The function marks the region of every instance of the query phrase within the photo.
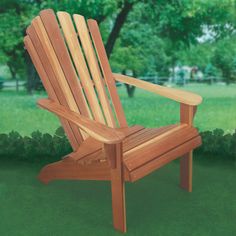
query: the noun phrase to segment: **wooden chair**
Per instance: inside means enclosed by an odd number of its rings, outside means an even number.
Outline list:
[[[201,103],[202,98],[192,93],[156,85],[126,76],[112,73],[102,41],[98,26],[95,20],[90,19],[86,21],[83,16],[74,14],[72,18],[67,12],[59,12],[55,15],[52,9],[41,11],[39,15],[33,19],[31,24],[27,29],[27,34],[24,39],[24,43],[48,94],[49,99],[40,99],[37,105],[56,114],[59,118],[74,151],[60,161],[47,165],[41,171],[38,178],[45,183],[58,179],[99,180],[111,180],[113,219],[114,228],[122,232],[126,232],[125,190],[124,185],[125,181],[133,182],[147,175],[170,162],[180,157],[180,186],[191,193],[192,189],[192,150],[201,144],[201,139],[198,132],[193,126],[193,120],[197,105]],[[145,128],[139,125],[128,126],[116,88],[116,81],[129,84],[166,97],[180,103],[180,123],[158,128]]]

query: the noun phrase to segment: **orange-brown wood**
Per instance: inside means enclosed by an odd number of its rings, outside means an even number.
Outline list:
[[[92,75],[93,79],[103,110],[108,126],[112,127],[116,127],[116,125],[115,121],[109,101],[105,90],[104,83],[102,80],[102,76],[95,53],[91,40],[87,26],[84,17],[80,15],[74,14],[73,16],[78,33],[83,49],[90,71],[91,75]]]
[[[52,101],[53,100],[45,99],[41,99],[37,102],[40,107],[41,107],[50,111],[58,115],[59,116],[64,118],[75,124],[86,133],[88,134],[99,141],[105,143],[120,143],[125,137],[122,133],[109,127],[90,119],[79,114],[64,107],[59,104]]]
[[[96,95],[94,88],[94,84],[90,77],[90,76],[83,53],[80,46],[76,32],[74,28],[73,23],[71,17],[68,13],[64,12],[58,12],[57,14],[67,43],[77,71],[79,75],[82,84],[89,104],[94,117],[96,121],[98,121],[102,123],[105,123],[103,114]]]
[[[88,25],[92,38],[97,54],[103,74],[113,104],[117,119],[119,123],[120,127],[127,127],[127,122],[125,116],[116,88],[115,81],[113,78],[112,72],[109,64],[105,49],[102,40],[97,23],[95,20],[89,19],[88,21]]]
[[[53,70],[50,64],[50,60],[46,52],[42,46],[41,42],[35,30],[31,24],[27,29],[27,33],[31,40],[43,66],[48,77],[48,80],[52,86],[57,96],[58,100],[60,104],[66,107],[69,107],[65,95],[58,82],[56,75]],[[78,129],[74,124],[70,124],[70,125],[78,144],[80,144],[83,140],[81,135]],[[41,77],[41,80],[44,80],[44,77]]]
[[[183,156],[180,160],[180,186],[190,192],[192,192],[192,167],[193,157],[192,150],[183,155]],[[183,123],[187,124],[191,126],[193,125],[193,122],[194,116],[196,112],[196,106],[193,106],[180,103],[180,119],[181,123]]]
[[[191,92],[186,91],[172,88],[166,87],[151,83],[138,79],[133,78],[129,76],[124,75],[115,73],[113,73],[114,80],[124,83],[143,89],[148,91],[165,97],[181,103],[193,106],[199,105],[202,101],[202,97],[198,95]]]
[[[203,99],[198,95],[176,89],[163,87],[122,75],[112,74],[97,23],[93,20],[88,20],[88,27],[83,16],[79,15],[73,15],[73,20],[67,12],[58,12],[59,23],[53,10],[48,9],[41,12],[27,29],[27,35],[24,39],[25,46],[32,60],[50,99],[41,99],[37,102],[39,106],[52,112],[58,116],[65,130],[74,151],[63,157],[63,160],[45,166],[39,174],[39,178],[42,182],[47,183],[53,180],[63,179],[90,180],[107,180],[111,181],[113,220],[114,228],[122,232],[126,232],[125,186],[125,181],[133,182],[140,179],[176,159],[180,157],[180,186],[188,191],[192,191],[192,150],[201,145],[201,138],[196,128],[193,127],[193,120],[197,107]],[[146,128],[138,125],[128,127],[115,85],[115,80],[133,85],[176,101],[180,103],[180,123],[157,128]]]
[[[201,145],[201,138],[202,137],[198,136],[183,144],[175,148],[170,150],[169,152],[165,153],[149,162],[139,168],[135,169],[134,171],[130,172],[130,181],[133,182],[138,180],[158,169],[176,159],[181,156],[185,153],[192,149],[197,147]]]
[[[74,99],[81,114],[88,117],[91,117],[90,111],[89,109],[80,84],[75,70],[73,66],[67,49],[55,16],[54,12],[51,10],[45,10],[40,12],[40,17],[46,30],[48,37],[49,38],[61,67],[62,69],[69,86]]]
[[[113,221],[114,228],[122,232],[126,232],[126,218],[125,197],[125,184],[123,167],[122,160],[122,144],[114,144],[112,145],[104,145],[105,155],[110,162],[111,170],[111,185],[112,199]]]
[[[56,93],[48,76],[46,69],[42,63],[36,50],[29,36],[26,36],[24,39],[25,46],[35,66],[38,73],[41,78],[43,84],[48,93],[49,97],[50,98],[55,101],[57,101],[62,104],[64,103],[65,104],[63,98],[62,100],[61,96],[56,95]],[[60,118],[61,123],[64,128],[68,138],[70,140],[73,150],[77,150],[82,137],[78,131],[77,126],[76,128],[73,124],[71,125],[67,120]]]

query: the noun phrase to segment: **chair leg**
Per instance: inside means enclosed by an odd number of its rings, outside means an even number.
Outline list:
[[[186,154],[180,159],[180,185],[181,187],[189,192],[192,192],[192,151],[191,151]]]
[[[125,197],[125,181],[123,171],[122,157],[123,153],[122,148],[122,144],[110,144],[112,145],[105,144],[104,147],[105,153],[110,163],[111,167],[111,184],[112,202],[113,220],[113,224],[115,229],[122,232],[126,232],[126,218]]]
[[[124,233],[125,231],[126,233],[126,216],[125,197],[125,185],[123,181],[121,179],[117,178],[114,177],[111,182],[112,202],[113,220],[113,224],[115,229]]]

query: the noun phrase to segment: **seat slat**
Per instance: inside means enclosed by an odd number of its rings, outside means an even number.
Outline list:
[[[201,138],[202,137],[198,136],[194,138],[175,148],[165,153],[142,166],[129,173],[130,179],[130,181],[133,182],[138,180],[154,171],[172,161],[183,155],[193,149],[201,145]]]
[[[73,16],[77,30],[83,49],[86,59],[96,87],[99,97],[103,110],[108,126],[112,127],[116,127],[115,119],[114,118],[110,104],[108,99],[102,78],[101,72],[97,61],[93,46],[90,37],[89,33],[84,17],[80,15],[74,14]]]
[[[73,23],[69,14],[65,12],[58,12],[57,15],[61,25],[66,41],[70,50],[71,55],[76,68],[78,73],[87,98],[91,109],[94,116],[95,120],[105,124],[104,118],[99,104],[97,98],[94,88],[94,85],[90,77],[88,69],[78,40],[76,32],[74,28]]]
[[[31,40],[43,66],[47,75],[51,85],[57,96],[59,103],[64,106],[69,108],[69,106],[66,99],[64,94],[63,91],[59,85],[58,81],[54,72],[50,64],[50,61],[43,47],[33,26],[31,25],[26,29],[27,33]],[[82,137],[80,132],[79,131],[77,126],[72,123],[69,123],[72,130],[76,139],[78,144],[82,142]],[[42,80],[45,78],[43,77],[40,79]]]
[[[55,92],[52,85],[51,84],[47,74],[34,47],[32,42],[29,36],[25,36],[24,39],[24,43],[27,50],[31,58],[40,77],[44,86],[48,93],[49,98],[50,98],[55,101],[59,101]],[[68,121],[64,119],[60,118],[60,121],[62,125],[65,130],[65,132],[72,145],[72,147],[74,151],[78,149],[79,145],[79,144],[76,139]]]
[[[199,135],[196,129],[192,127],[184,125],[180,125],[154,138],[124,153],[124,163],[127,168],[131,171],[148,162],[166,152]]]
[[[152,139],[172,129],[178,125],[169,125],[171,126],[167,126],[159,128],[147,128],[133,135],[132,135],[126,139],[125,138],[124,145],[124,149],[123,147],[124,153]]]
[[[128,127],[127,123],[123,109],[118,95],[115,83],[109,63],[104,46],[100,32],[96,21],[91,19],[90,19],[86,22],[88,22],[88,27],[90,31],[92,38],[97,54],[103,74],[111,99],[113,104],[117,119],[119,123],[120,127]]]

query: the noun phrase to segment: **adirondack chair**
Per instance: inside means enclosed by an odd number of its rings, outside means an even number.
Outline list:
[[[24,39],[25,46],[48,94],[48,99],[41,99],[37,102],[40,107],[54,113],[58,116],[74,151],[59,161],[46,166],[40,171],[39,178],[44,184],[54,180],[62,179],[71,180],[106,180],[111,181],[113,220],[114,228],[122,232],[126,232],[125,185],[125,181],[133,182],[138,180],[174,160],[180,157],[180,186],[187,191],[192,192],[192,150],[201,145],[201,139],[197,130],[193,126],[193,120],[197,105],[201,103],[202,98],[195,94],[153,84],[123,75],[112,73],[106,54],[98,26],[95,20],[90,19],[86,21],[83,16],[76,14],[71,17],[67,12],[59,12],[55,13],[50,9],[40,11],[39,16],[35,17],[27,30],[27,34]],[[116,81],[129,84],[166,97],[180,103],[180,123],[157,128],[145,128],[139,125],[128,126],[116,88]]]

